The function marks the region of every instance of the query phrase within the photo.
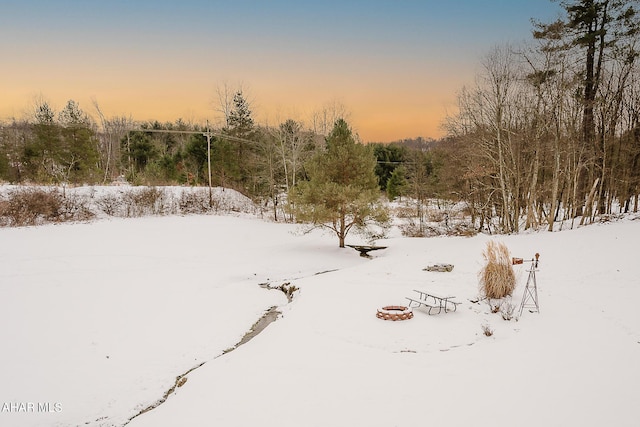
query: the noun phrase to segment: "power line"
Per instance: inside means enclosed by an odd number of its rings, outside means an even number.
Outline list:
[[[253,143],[257,142],[247,139],[209,130],[205,131],[174,130],[148,129],[130,129],[129,132],[140,132],[163,133],[191,134],[201,134],[204,136],[213,136],[233,141]]]

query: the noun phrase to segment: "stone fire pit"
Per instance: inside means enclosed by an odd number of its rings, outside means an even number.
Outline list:
[[[398,321],[399,320],[410,320],[413,316],[413,312],[411,308],[404,306],[398,306],[390,305],[378,309],[376,316],[381,319],[386,320]]]

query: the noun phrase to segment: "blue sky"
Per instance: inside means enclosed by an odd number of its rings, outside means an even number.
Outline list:
[[[258,121],[273,122],[288,117],[306,121],[313,110],[337,99],[352,113],[351,123],[365,140],[390,140],[421,135],[439,137],[438,122],[454,106],[456,91],[472,81],[481,58],[493,45],[531,40],[531,17],[548,23],[559,16],[561,6],[549,0],[353,1],[152,1],[43,1],[5,1],[0,16],[0,46],[5,56],[0,74],[0,119],[23,116],[37,96],[60,108],[72,98],[89,112],[94,98],[109,115],[129,115],[140,120],[213,119],[216,88],[222,84],[241,85],[251,92]]]

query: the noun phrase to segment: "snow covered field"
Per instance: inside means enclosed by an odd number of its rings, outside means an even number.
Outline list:
[[[640,235],[640,217],[553,233],[542,232],[510,236],[404,238],[394,234],[376,243],[389,246],[366,259],[350,248],[338,249],[337,237],[317,231],[302,235],[296,225],[271,223],[244,215],[232,216],[183,216],[101,220],[90,223],[0,229],[0,318],[3,340],[0,362],[0,426],[215,426],[397,426],[430,424],[448,426],[637,426],[640,376],[640,277],[637,270]],[[487,240],[504,241],[513,256],[529,259],[538,251],[541,256],[537,279],[541,313],[524,312],[519,320],[505,321],[484,302],[472,303],[478,297],[477,278]],[[456,312],[429,316],[423,309],[414,309],[414,319],[395,322],[376,319],[376,310],[382,306],[404,304],[415,288],[454,296],[461,304]],[[276,304],[283,315],[252,340],[227,354],[264,312]],[[131,418],[163,397],[180,375],[203,363],[159,407]],[[517,308],[522,298],[529,262],[517,267],[518,285],[512,301]],[[300,289],[290,304],[282,292],[258,286],[267,282],[276,287],[287,281]],[[437,262],[456,265],[451,273],[428,272],[422,269]],[[492,336],[484,336],[483,325],[494,331]],[[346,243],[361,243],[354,235]]]

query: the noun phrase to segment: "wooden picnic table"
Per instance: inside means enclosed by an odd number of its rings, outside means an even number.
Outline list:
[[[440,296],[424,291],[418,290],[414,290],[418,295],[414,298],[410,297],[406,297],[409,301],[409,308],[415,303],[416,307],[425,306],[428,310],[428,314],[431,315],[433,310],[434,314],[439,314],[443,309],[445,313],[455,311],[459,303],[452,300],[456,297],[454,296]],[[436,309],[438,313],[435,313]]]

